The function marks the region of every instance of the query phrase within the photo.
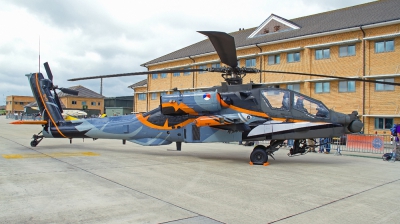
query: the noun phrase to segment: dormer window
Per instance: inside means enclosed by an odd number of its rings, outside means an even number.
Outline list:
[[[276,26],[274,26],[274,32],[276,32],[280,30],[280,26],[278,25]]]

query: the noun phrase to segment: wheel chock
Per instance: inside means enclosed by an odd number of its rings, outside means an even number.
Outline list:
[[[268,166],[270,164],[267,162],[262,165],[264,166]]]
[[[253,164],[250,160],[249,164],[252,166]]]

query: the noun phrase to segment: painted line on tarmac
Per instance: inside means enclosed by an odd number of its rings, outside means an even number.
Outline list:
[[[398,179],[396,180],[390,181],[379,185],[362,191],[346,196],[338,199],[321,205],[295,214],[270,222],[269,223],[269,224],[279,222],[296,216],[312,211],[326,206],[352,197],[369,191],[379,188],[383,186],[391,184],[395,182],[400,181],[400,179]]]
[[[100,154],[91,152],[58,152],[58,153],[38,154],[3,154],[2,157],[6,159],[22,159],[41,158],[53,158],[51,157],[57,158],[68,157],[87,156],[100,156]]]

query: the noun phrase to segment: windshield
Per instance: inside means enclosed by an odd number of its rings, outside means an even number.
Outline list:
[[[295,93],[294,94],[294,103],[293,108],[300,111],[310,114],[314,116],[323,118],[327,118],[329,114],[329,111],[322,103],[318,102],[311,98]]]
[[[262,94],[268,105],[273,109],[286,110],[290,110],[290,108],[321,118],[327,118],[329,114],[329,110],[320,102],[309,97],[302,95],[298,93],[283,89],[267,89],[262,91]]]
[[[264,90],[262,91],[262,95],[266,98],[269,105],[272,109],[278,109],[289,110],[290,108],[290,92],[286,90],[280,89],[267,89],[269,90]]]

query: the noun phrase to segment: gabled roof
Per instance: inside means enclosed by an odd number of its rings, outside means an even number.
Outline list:
[[[307,16],[284,21],[297,25],[301,29],[295,29],[284,32],[277,32],[266,35],[260,35],[252,38],[248,38],[257,28],[251,28],[230,33],[235,39],[236,48],[241,48],[258,44],[265,44],[297,38],[301,38],[305,36],[314,35],[328,32],[360,27],[361,26],[371,25],[380,23],[400,20],[400,5],[398,0],[381,0],[345,8]],[[142,64],[143,66],[181,59],[209,53],[214,53],[215,51],[210,41],[207,39],[194,44]]]
[[[128,88],[132,88],[133,89],[137,87],[142,87],[147,86],[147,79],[143,79],[145,80],[140,81],[129,86],[128,87]]]
[[[273,14],[271,14],[259,27],[255,29],[255,31],[248,37],[251,38],[256,37],[262,35],[268,35],[277,32],[282,32],[291,30],[296,29],[300,29],[300,27],[292,22],[288,20]]]
[[[73,96],[76,97],[93,98],[105,98],[104,96],[93,91],[83,86],[79,85],[80,86],[76,86],[70,87],[68,88],[74,90],[79,91],[78,95],[76,96],[70,94],[64,93],[60,91],[59,90],[58,95],[60,98],[63,97]]]

